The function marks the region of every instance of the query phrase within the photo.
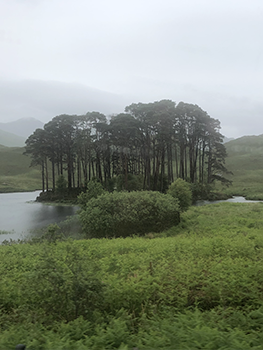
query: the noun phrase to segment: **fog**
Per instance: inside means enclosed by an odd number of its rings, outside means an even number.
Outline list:
[[[263,3],[259,0],[237,0],[214,2],[206,0],[187,0],[183,1],[165,0],[126,1],[116,0],[111,1],[101,0],[94,2],[83,0],[70,1],[66,0],[37,0],[33,2],[28,0],[0,0],[0,122],[6,122],[25,117],[33,117],[45,122],[62,113],[79,114],[94,110],[107,114],[122,112],[127,104],[141,102],[151,102],[163,99],[171,99],[177,103],[182,101],[199,105],[203,109],[212,117],[220,120],[223,134],[229,137],[263,133],[262,102],[263,81],[262,77],[263,59]]]

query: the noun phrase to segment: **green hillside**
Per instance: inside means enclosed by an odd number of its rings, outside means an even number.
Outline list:
[[[233,184],[226,192],[233,195],[241,195],[245,196],[249,199],[263,199],[263,134],[258,136],[245,136],[229,142],[225,144],[228,156],[226,160],[226,165],[227,169],[233,172],[233,176],[228,177],[233,181]]]
[[[11,133],[4,131],[0,129],[0,144],[5,146],[8,147],[23,147],[25,144],[25,138],[21,137]]]
[[[30,167],[31,160],[30,157],[23,155],[24,148],[10,147],[5,147],[0,144],[0,192],[25,191],[29,191],[41,188],[41,179],[40,170],[36,167]]]

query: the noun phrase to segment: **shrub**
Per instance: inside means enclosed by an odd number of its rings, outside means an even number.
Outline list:
[[[57,241],[58,240],[63,240],[64,236],[60,231],[60,227],[56,224],[50,224],[47,228],[46,232],[43,234],[42,238],[43,240],[47,240],[49,243],[53,243]]]
[[[63,175],[60,175],[57,180],[56,183],[56,191],[59,193],[64,193],[67,188],[67,182]]]
[[[104,194],[97,198],[93,198],[87,203],[85,208],[80,213],[80,218],[83,228],[83,232],[92,237],[124,237],[136,234],[143,234],[151,232],[159,232],[178,224],[180,220],[178,201],[170,196],[165,195],[158,192],[145,191],[143,192],[117,192]]]
[[[86,192],[82,192],[78,197],[78,203],[82,209],[85,209],[86,205],[90,199],[91,200],[92,198],[96,198],[106,192],[103,187],[101,183],[95,180],[93,180],[88,182]]]
[[[173,197],[178,199],[181,212],[186,211],[192,203],[192,196],[191,185],[179,177],[178,179],[171,184],[168,189],[167,194],[171,195]]]
[[[209,199],[211,192],[213,188],[211,184],[203,183],[205,184],[199,183],[193,183],[191,186],[193,199],[194,201],[199,200],[204,200]]]
[[[69,241],[64,245],[65,249],[63,256],[56,256],[57,251],[55,245],[43,245],[40,258],[25,276],[24,283],[31,286],[28,288],[23,284],[21,294],[21,298],[25,300],[24,306],[25,308],[27,303],[28,314],[37,310],[40,318],[42,313],[42,322],[51,322],[55,320],[64,320],[68,322],[82,316],[86,319],[92,319],[94,311],[102,306],[104,285],[99,279],[94,276],[95,272],[99,269],[93,262],[82,256],[79,252],[78,248]]]

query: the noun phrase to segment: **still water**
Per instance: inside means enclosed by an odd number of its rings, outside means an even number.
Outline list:
[[[11,239],[20,239],[24,238],[30,234],[30,231],[44,227],[52,223],[58,223],[67,217],[75,214],[78,208],[75,206],[53,206],[35,202],[36,197],[39,195],[40,191],[33,192],[13,193],[4,193],[0,194],[0,231],[13,232],[6,234],[5,233],[0,235],[0,242]]]
[[[247,200],[243,197],[239,196],[235,196],[226,200],[221,200],[211,201],[201,200],[197,201],[195,205],[198,206],[200,206],[210,204],[215,204],[224,202],[237,203],[250,203],[263,202],[263,201],[251,200]]]
[[[53,206],[35,202],[36,197],[39,195],[40,191],[36,191],[34,192],[10,193],[4,193],[0,194],[0,232],[6,231],[12,233],[4,233],[0,234],[0,243],[5,240],[14,239],[12,240],[22,239],[32,234],[34,230],[45,227],[53,223],[58,223],[75,214],[78,208],[77,206]],[[253,202],[258,202],[246,200],[244,197],[234,197],[226,200],[212,201],[197,201],[196,206],[224,202],[244,203]]]

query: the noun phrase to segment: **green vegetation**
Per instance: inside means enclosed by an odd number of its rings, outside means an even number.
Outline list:
[[[238,195],[246,197],[248,199],[263,200],[263,135],[257,136],[246,136],[229,142],[225,144],[228,155],[226,159],[226,166],[234,175],[228,178],[233,181],[232,186],[231,186],[223,191],[228,195]]]
[[[177,178],[181,178],[191,183],[212,184],[216,181],[228,184],[229,180],[224,177],[227,172],[224,164],[226,153],[223,143],[223,137],[220,133],[220,122],[210,116],[198,106],[181,102],[177,106],[172,100],[164,100],[146,104],[140,103],[127,106],[124,113],[112,116],[108,121],[105,115],[98,112],[89,112],[85,115],[61,115],[54,117],[51,121],[44,125],[44,129],[37,129],[26,141],[26,154],[30,156],[33,164],[41,166],[42,192],[48,192],[50,188],[55,192],[57,177],[66,176],[68,189],[85,187],[92,178],[97,178],[109,192],[113,189],[130,191],[135,190],[151,190],[165,193],[169,185]]]
[[[158,192],[148,191],[143,191],[139,192],[121,192],[107,193],[91,199],[85,205],[81,205],[83,209],[80,213],[80,218],[83,232],[89,237],[94,237],[98,238],[105,237],[124,237],[131,236],[136,234],[140,235],[152,232],[158,232],[176,225],[180,222],[180,218],[178,200],[171,196],[162,194]]]
[[[173,197],[178,199],[179,203],[180,211],[185,211],[189,208],[192,203],[192,192],[191,185],[185,181],[179,178],[169,186],[167,193]]]
[[[30,167],[30,160],[27,156],[23,155],[24,148],[6,147],[0,147],[0,165],[1,163],[0,172],[0,192],[11,192],[32,191],[41,188],[41,181],[39,168],[34,167]]]
[[[39,231],[39,237],[19,244],[10,240],[0,246],[1,259],[0,264],[0,349],[12,350],[18,342],[27,344],[27,349],[95,349],[206,349],[210,350],[262,349],[263,337],[263,277],[262,270],[263,248],[263,207],[262,203],[244,204],[223,203],[199,207],[189,207],[192,199],[204,198],[215,199],[221,189],[215,182],[223,184],[222,196],[242,195],[250,199],[263,199],[263,136],[241,138],[222,145],[222,135],[218,132],[220,123],[209,116],[197,106],[181,103],[177,106],[171,101],[161,101],[149,104],[134,104],[126,108],[126,113],[113,117],[108,123],[102,114],[95,112],[82,116],[57,116],[43,130],[39,129],[28,139],[26,151],[32,156],[33,162],[23,154],[25,149],[0,146],[0,192],[43,189],[41,200],[72,202],[78,196],[81,209],[78,217],[73,217],[58,225],[50,225],[47,229]],[[207,138],[206,130],[212,131]],[[227,187],[232,180],[234,186]]]
[[[29,191],[42,188],[41,175],[41,165],[49,175],[44,178],[53,189],[52,175],[55,170],[55,187],[59,188],[55,196],[48,191],[47,196],[41,199],[49,201],[73,201],[86,186],[93,176],[102,181],[104,188],[110,191],[117,190],[126,190],[130,191],[148,188],[165,192],[168,187],[178,176],[192,183],[193,199],[215,199],[235,195],[241,195],[249,199],[263,199],[263,135],[257,136],[247,136],[225,143],[227,158],[221,143],[221,137],[217,129],[220,124],[196,106],[182,103],[175,106],[172,101],[160,101],[155,103],[145,104],[134,104],[127,107],[127,113],[114,118],[107,124],[103,115],[97,112],[90,112],[83,116],[60,116],[45,125],[46,132],[51,134],[53,140],[71,140],[68,146],[72,148],[72,158],[65,156],[57,158],[57,154],[50,153],[46,155],[51,162],[42,164],[39,159],[35,162],[41,164],[37,166],[30,167],[30,158],[23,155],[24,148],[6,147],[0,145],[0,192]],[[186,129],[186,121],[182,115],[188,116],[192,126],[201,122],[215,122],[213,135],[216,146],[214,150],[221,161],[217,162],[217,158],[210,158],[214,165],[213,170],[208,167],[208,152],[205,157],[203,152],[192,144],[195,134],[185,133],[185,143],[178,138],[179,134],[175,132],[169,139],[164,136],[171,131],[168,126],[172,119],[175,123],[181,121]],[[68,184],[68,175],[65,169],[71,169],[71,186],[80,188],[79,191],[67,191],[61,195],[58,170],[60,174],[64,172],[64,189]],[[213,187],[217,174],[222,175],[232,182],[232,186],[227,187],[228,183],[223,183],[223,187],[218,183]],[[60,138],[52,133],[55,126],[62,127]],[[59,169],[52,167],[52,158],[54,166],[56,159],[62,159]],[[66,163],[67,159],[74,163],[69,168]],[[223,173],[227,168],[233,175]],[[51,142],[45,142],[49,147],[53,147]],[[172,146],[172,153],[168,155],[170,146]],[[33,143],[39,139],[30,138]],[[146,152],[149,145],[149,159]],[[197,151],[197,159],[192,155]],[[147,135],[152,137],[147,140]],[[208,179],[210,175],[211,184]]]
[[[104,194],[106,194],[106,192],[103,188],[102,184],[99,182],[95,180],[93,181],[88,182],[86,190],[79,195],[78,198],[78,204],[82,207],[80,208],[85,209],[87,204],[92,198],[96,198],[101,195]]]
[[[148,234],[144,237],[111,239],[71,240],[61,241],[53,240],[57,227],[53,224],[48,231],[51,236],[41,243],[16,244],[0,246],[1,259],[0,264],[1,279],[0,284],[1,326],[0,349],[13,350],[17,343],[26,343],[28,349],[131,349],[135,347],[142,349],[207,349],[211,350],[262,349],[263,319],[262,269],[263,247],[263,204],[242,204],[222,203],[200,207],[192,207],[181,215],[181,223],[165,232]]]

